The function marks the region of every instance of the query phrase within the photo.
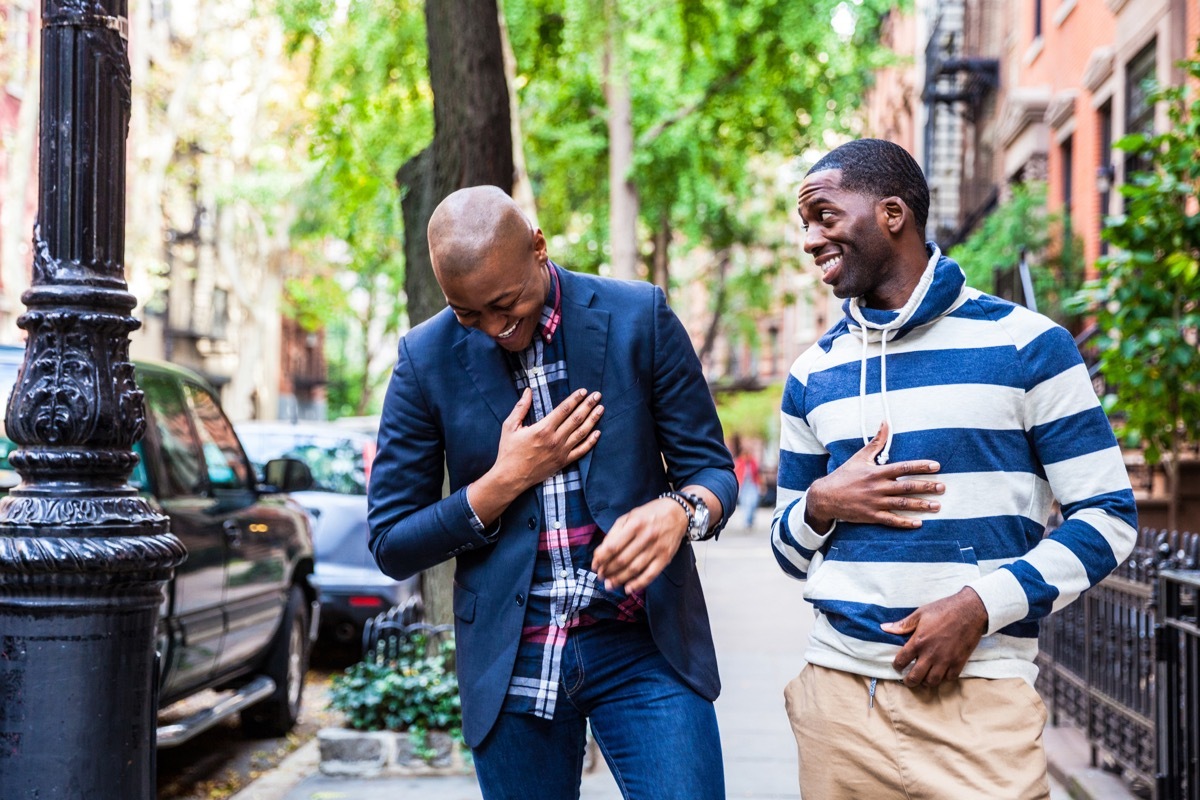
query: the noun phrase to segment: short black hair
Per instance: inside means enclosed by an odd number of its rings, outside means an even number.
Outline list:
[[[900,197],[912,210],[920,233],[923,238],[928,215],[930,200],[929,188],[923,172],[913,157],[902,147],[886,140],[866,138],[849,142],[834,149],[817,161],[807,174],[836,169],[842,170],[841,187],[846,190],[880,199],[891,196]]]

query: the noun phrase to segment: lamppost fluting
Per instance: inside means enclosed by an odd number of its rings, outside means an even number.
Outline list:
[[[137,459],[131,448],[146,427],[143,401],[129,361],[128,333],[140,325],[131,315],[135,302],[124,279],[125,141],[130,113],[130,76],[127,52],[127,0],[42,0],[39,198],[31,287],[21,298],[28,311],[17,322],[27,333],[25,359],[9,401],[6,432],[19,447],[9,458],[23,481],[0,501],[0,784],[5,798],[151,800],[155,793],[156,630],[163,586],[186,553],[162,517],[127,482]]]

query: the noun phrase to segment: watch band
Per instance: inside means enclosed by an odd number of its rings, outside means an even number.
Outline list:
[[[688,538],[693,541],[704,541],[716,537],[716,532],[711,530],[711,514],[704,499],[697,494],[686,492],[680,492],[681,496],[692,505],[694,511],[689,527]]]
[[[684,496],[677,492],[669,491],[659,495],[659,498],[669,498],[677,502],[684,511],[687,517],[687,528],[685,532],[685,538],[688,538],[695,524],[695,518],[692,510]]]

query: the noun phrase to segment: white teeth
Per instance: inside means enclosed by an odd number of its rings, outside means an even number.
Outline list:
[[[840,255],[833,258],[821,265],[822,272],[826,273],[840,265],[842,258]]]
[[[505,339],[512,335],[515,330],[519,324],[519,320],[507,329],[498,334],[496,338],[501,339]]]

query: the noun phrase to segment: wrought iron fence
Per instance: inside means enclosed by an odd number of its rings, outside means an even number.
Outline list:
[[[1187,800],[1200,796],[1200,630],[1197,601],[1200,590],[1200,572],[1165,571],[1161,572],[1159,586],[1159,697],[1159,777],[1156,788],[1157,800]]]
[[[412,620],[412,610],[404,606],[397,606],[368,620],[364,623],[362,650],[364,659],[378,659],[384,661],[395,658],[399,653],[402,646],[415,635],[422,635],[428,643],[435,644],[442,638],[453,634],[453,625],[436,625]]]
[[[1156,693],[1164,650],[1157,644],[1162,623],[1157,619],[1159,574],[1164,570],[1197,568],[1200,564],[1200,534],[1143,530],[1131,557],[1114,572],[1075,603],[1046,619],[1041,628],[1038,689],[1046,700],[1053,724],[1069,723],[1083,730],[1092,744],[1094,764],[1103,750],[1110,766],[1122,772],[1132,784],[1148,789],[1177,779],[1164,775],[1160,755],[1176,727],[1163,728],[1158,700],[1174,696],[1174,691]],[[1198,680],[1195,661],[1179,670],[1183,680]],[[1190,710],[1193,742],[1196,735],[1196,711]],[[1160,794],[1162,800],[1186,795]],[[1192,691],[1193,705],[1200,695]]]

